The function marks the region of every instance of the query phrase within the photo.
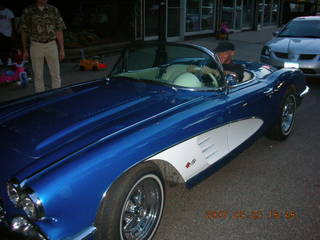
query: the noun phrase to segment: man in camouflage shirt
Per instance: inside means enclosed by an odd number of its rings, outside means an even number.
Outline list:
[[[61,87],[60,67],[59,60],[63,60],[65,56],[64,49],[63,30],[65,29],[65,25],[61,16],[57,8],[48,4],[47,5],[47,0],[36,0],[34,4],[25,9],[21,18],[21,22],[22,42],[24,59],[28,59],[29,55],[28,47],[30,42],[30,54],[34,75],[35,91],[40,92],[45,90],[43,75],[44,61],[45,58],[48,65],[52,82],[52,88],[57,88]]]

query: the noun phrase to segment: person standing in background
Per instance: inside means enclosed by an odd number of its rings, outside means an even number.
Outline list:
[[[28,46],[30,42],[30,54],[32,66],[34,74],[35,92],[40,92],[45,91],[44,76],[43,77],[44,61],[45,58],[48,65],[51,78],[51,82],[52,88],[61,88],[60,65],[59,60],[63,60],[65,56],[64,49],[64,44],[63,31],[66,27],[58,9],[51,5],[47,4],[48,0],[35,0],[35,3],[24,10],[21,19],[21,32],[23,52],[23,58],[28,60],[29,56]]]
[[[14,16],[13,12],[9,9],[0,1],[0,57],[3,64],[4,65],[8,64],[8,59],[11,58],[13,44],[13,40],[12,38],[14,31],[13,27],[14,25],[13,20],[14,22]]]

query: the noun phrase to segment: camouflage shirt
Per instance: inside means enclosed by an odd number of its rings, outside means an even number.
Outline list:
[[[35,5],[31,5],[24,10],[21,19],[21,31],[25,32],[29,37],[31,41],[42,42],[47,42],[56,39],[56,34],[58,31],[62,31],[66,28],[63,20],[57,8],[48,4],[46,4],[42,10]]]

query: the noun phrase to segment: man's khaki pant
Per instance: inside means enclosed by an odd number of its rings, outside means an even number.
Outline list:
[[[59,55],[56,41],[52,41],[48,43],[40,43],[31,41],[30,55],[32,64],[34,76],[35,92],[40,92],[45,91],[44,76],[44,59],[46,59],[51,77],[51,82],[52,88],[57,88],[61,87],[60,67],[59,62]]]

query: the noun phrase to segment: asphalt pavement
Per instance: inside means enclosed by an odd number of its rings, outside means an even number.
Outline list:
[[[184,185],[178,185],[167,189],[167,194],[164,215],[154,240],[281,240],[320,240],[320,232],[320,129],[319,125],[320,119],[320,80],[309,80],[310,92],[305,98],[297,112],[295,126],[291,136],[286,141],[280,142],[271,140],[262,136],[258,141],[223,168],[191,189],[186,189]],[[236,33],[230,36],[230,41],[235,43],[237,50],[236,58],[252,61],[258,61],[261,49],[264,43],[272,37],[272,33],[275,29],[270,28],[259,32],[250,32]],[[75,63],[64,63],[62,67],[64,85],[96,78],[103,77],[109,69],[104,72],[80,72],[74,69]],[[33,93],[33,89],[20,89],[12,85],[0,88],[0,102]],[[188,41],[213,49],[218,42],[213,37]],[[114,63],[115,57],[105,59],[110,66]]]

